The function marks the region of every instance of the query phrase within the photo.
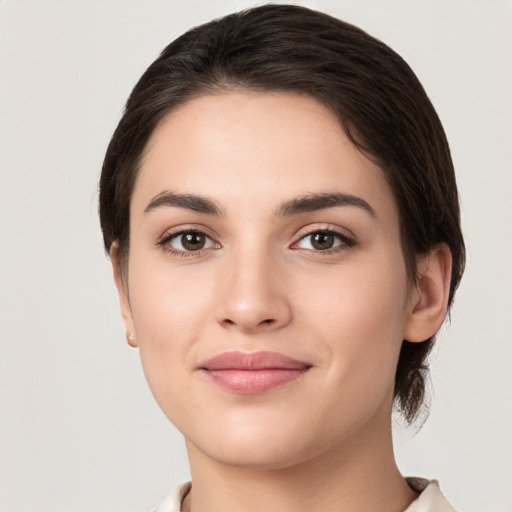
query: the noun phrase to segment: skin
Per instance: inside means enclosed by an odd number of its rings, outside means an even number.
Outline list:
[[[398,471],[393,455],[390,423],[395,369],[402,340],[422,341],[437,331],[445,316],[451,260],[449,250],[441,244],[418,262],[419,282],[409,283],[399,238],[399,221],[394,200],[382,170],[358,151],[347,138],[334,116],[314,99],[285,93],[233,92],[196,98],[169,114],[153,134],[144,157],[131,202],[129,265],[122,267],[115,244],[111,253],[126,329],[134,335],[130,343],[139,348],[146,377],[160,407],[186,438],[194,489],[183,506],[197,512],[212,510],[359,510],[403,511],[415,497]],[[212,383],[198,368],[201,362],[229,349],[245,352],[274,351],[312,366],[299,379],[257,395],[234,394]],[[283,205],[309,194],[345,194],[363,200],[372,211],[355,203],[283,215]],[[155,199],[168,192],[205,197],[215,205],[221,215],[195,211],[182,206],[156,203]],[[193,229],[206,233],[204,250],[187,252],[180,235],[170,235]],[[312,244],[312,233],[335,232],[332,250],[320,250]]]

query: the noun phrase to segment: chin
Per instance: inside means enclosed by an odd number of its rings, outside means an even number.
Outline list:
[[[191,447],[193,451],[198,450],[212,460],[227,466],[232,466],[242,469],[258,471],[276,471],[288,468],[296,465],[312,456],[305,447],[301,447],[296,443],[284,440],[272,435],[267,431],[264,441],[258,438],[245,438],[241,437],[226,439],[214,444],[209,438],[207,446],[187,440],[187,447],[191,456]]]
[[[298,466],[307,461],[316,460],[320,462],[325,455],[343,451],[368,440],[372,435],[385,430],[389,421],[391,402],[386,393],[367,393],[364,399],[352,400],[340,393],[336,393],[337,402],[327,393],[316,393],[325,400],[316,400],[304,393],[295,394],[285,389],[274,394],[258,397],[230,396],[219,401],[217,394],[202,393],[194,395],[194,399],[185,402],[175,395],[172,400],[160,401],[160,405],[169,418],[185,437],[190,461],[208,459],[228,466],[263,471],[275,471]]]
[[[226,465],[257,470],[277,470],[294,464],[300,457],[297,452],[301,450],[301,440],[306,441],[303,430],[304,422],[300,418],[285,416],[278,411],[260,408],[239,410],[228,413],[217,410],[215,416],[207,420],[190,422],[186,420],[182,423],[176,420],[175,424],[185,437],[190,458],[205,456],[212,460]]]
[[[180,430],[185,434],[189,456],[192,462],[195,455],[199,457],[205,456],[218,463],[243,469],[259,471],[277,471],[298,466],[302,463],[321,456],[336,449],[344,435],[350,435],[342,428],[333,433],[331,429],[325,430],[325,424],[313,421],[310,416],[302,417],[289,411],[284,414],[265,412],[260,410],[258,414],[240,414],[226,417],[223,421],[210,421],[207,428],[191,429],[186,427]],[[350,430],[350,425],[345,426]]]

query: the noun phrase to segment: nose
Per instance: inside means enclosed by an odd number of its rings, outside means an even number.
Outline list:
[[[217,321],[222,327],[241,331],[247,334],[272,331],[285,327],[292,320],[292,309],[283,272],[269,254],[252,255],[240,254],[235,261],[226,262],[227,270],[221,278],[217,315]]]

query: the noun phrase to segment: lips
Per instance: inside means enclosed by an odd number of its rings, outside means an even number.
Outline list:
[[[229,391],[240,394],[256,394],[265,392],[277,387],[297,380],[302,377],[312,366],[302,362],[274,352],[263,352],[247,353],[236,351],[222,353],[200,364],[198,369],[215,384]]]

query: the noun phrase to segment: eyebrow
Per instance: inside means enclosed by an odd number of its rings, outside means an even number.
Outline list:
[[[284,203],[279,210],[280,216],[289,216],[303,213],[316,211],[336,207],[354,207],[359,208],[365,211],[373,217],[377,217],[376,213],[369,203],[360,197],[349,194],[339,193],[314,193],[293,199]]]
[[[150,201],[144,211],[145,214],[161,207],[176,207],[204,214],[216,216],[220,216],[224,213],[220,207],[214,202],[206,197],[194,194],[180,194],[166,191],[159,194]]]
[[[365,211],[373,217],[377,216],[374,210],[367,201],[357,196],[341,193],[313,193],[307,195],[292,199],[282,204],[278,211],[278,215],[286,217],[303,213],[317,211],[337,207],[356,207]],[[224,215],[224,211],[215,202],[208,198],[200,195],[192,194],[184,194],[165,191],[154,197],[148,204],[144,211],[145,214],[161,207],[176,207],[204,214],[216,216],[220,216]]]

